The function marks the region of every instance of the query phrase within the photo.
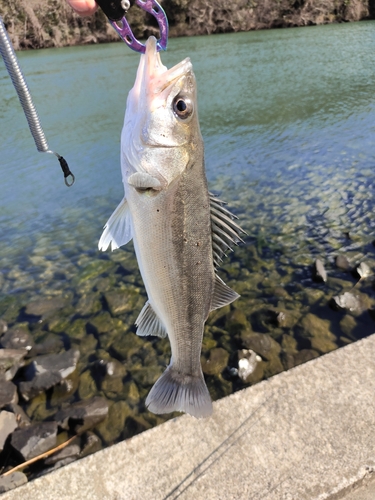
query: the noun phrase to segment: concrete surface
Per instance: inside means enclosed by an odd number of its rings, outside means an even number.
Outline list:
[[[67,466],[1,496],[1,500],[71,500],[186,499],[321,500],[327,499],[364,500],[375,500],[375,485],[373,481],[375,464],[375,335],[293,369],[214,403],[214,416],[205,420],[197,420],[188,416],[177,418],[126,441]]]

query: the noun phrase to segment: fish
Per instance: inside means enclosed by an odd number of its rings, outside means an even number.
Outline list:
[[[200,360],[204,326],[210,312],[233,302],[240,296],[225,284],[216,271],[226,251],[242,241],[240,234],[242,230],[222,201],[208,191],[204,160],[204,148],[198,117],[196,81],[190,57],[168,69],[162,64],[154,36],[147,40],[145,53],[141,57],[134,85],[128,95],[123,129],[121,135],[121,168],[125,196],[107,222],[99,242],[99,249],[104,251],[110,247],[114,250],[133,240],[137,260],[148,298],[136,321],[137,335],[168,337],[171,345],[171,357],[169,365],[151,389],[146,400],[146,406],[152,413],[161,414],[177,411],[184,412],[198,418],[207,417],[212,414],[212,401],[204,379]]]

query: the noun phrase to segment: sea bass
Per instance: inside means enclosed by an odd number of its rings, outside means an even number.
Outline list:
[[[134,86],[129,93],[121,139],[121,163],[125,197],[107,222],[98,247],[104,251],[111,245],[112,251],[133,239],[136,255],[148,298],[136,321],[138,335],[169,336],[172,354],[169,366],[151,389],[146,401],[149,410],[158,414],[181,410],[196,417],[206,417],[212,413],[212,403],[202,372],[200,358],[204,324],[210,312],[235,300],[239,295],[228,287],[214,271],[227,249],[239,241],[241,229],[234,221],[234,217],[224,208],[223,203],[208,192],[204,163],[204,148],[198,120],[195,77],[189,57],[169,70],[163,65],[156,49],[156,38],[150,37],[146,44],[146,52],[141,58]]]

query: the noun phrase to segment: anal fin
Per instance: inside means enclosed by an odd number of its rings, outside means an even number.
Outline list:
[[[235,300],[241,296],[238,294],[224,283],[224,281],[217,275],[215,275],[215,281],[213,293],[211,301],[211,311],[232,303]]]
[[[157,336],[163,338],[167,336],[167,332],[164,326],[156,314],[151,305],[148,301],[147,301],[135,322],[137,329],[136,333],[140,336],[145,336],[152,335]]]

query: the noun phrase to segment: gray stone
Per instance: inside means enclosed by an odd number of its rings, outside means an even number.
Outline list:
[[[65,378],[73,372],[76,368],[80,353],[77,349],[71,349],[59,354],[54,354],[39,356],[29,365],[27,372],[29,379],[47,372],[59,373],[61,379]]]
[[[61,338],[57,335],[53,333],[49,333],[45,338],[43,338],[42,342],[35,344],[32,350],[32,355],[44,355],[59,352],[63,347],[63,342]]]
[[[30,381],[24,381],[19,384],[19,390],[23,398],[27,401],[33,398],[39,394],[44,392],[54,386],[60,383],[62,380],[61,374],[58,372],[46,372],[36,376]]]
[[[98,451],[102,448],[101,440],[100,439],[97,435],[90,431],[88,431],[88,432],[84,434],[82,438],[84,443],[80,454],[80,458],[82,458]]]
[[[7,405],[15,403],[18,403],[18,398],[17,389],[16,385],[9,381],[0,381],[0,409]]]
[[[24,349],[29,352],[34,346],[34,341],[30,333],[27,329],[21,327],[19,328],[13,328],[8,330],[1,338],[1,344],[3,348],[10,349]]]
[[[327,280],[327,273],[324,267],[324,266],[323,262],[319,259],[316,259],[315,263],[314,261],[313,275],[315,280],[318,281],[326,282]]]
[[[52,465],[64,459],[74,457],[72,458],[77,459],[79,457],[81,449],[79,444],[74,442],[73,442],[61,450],[48,457],[44,461],[46,465]],[[76,439],[73,441],[77,441],[77,437]]]
[[[108,413],[108,417],[101,423],[95,429],[106,444],[112,443],[121,436],[125,429],[125,422],[129,416],[133,413],[129,406],[123,401],[119,401],[112,404],[109,409]]]
[[[318,357],[319,355],[317,351],[306,349],[304,349],[300,351],[295,355],[294,356],[294,365],[296,366],[307,362],[313,359]]]
[[[88,400],[83,400],[57,412],[54,418],[61,428],[72,431],[76,433],[81,433],[95,426],[105,419],[108,413],[108,403],[103,397],[95,397]]]
[[[24,358],[28,352],[23,349],[0,349],[0,380],[2,379],[8,381],[12,380],[16,374],[19,368],[24,365]]]
[[[4,493],[25,484],[28,482],[27,477],[24,473],[17,471],[5,476],[0,476],[0,494]]]
[[[3,450],[5,442],[9,435],[17,428],[17,424],[16,415],[10,412],[6,411],[1,411],[0,414],[0,452]]]
[[[18,428],[24,428],[30,425],[31,423],[30,419],[29,418],[23,409],[17,404],[13,403],[6,406],[5,409],[15,414],[17,423],[18,424]]]
[[[51,449],[56,446],[57,428],[57,422],[43,422],[25,428],[16,430],[12,435],[11,442],[12,447],[18,451],[24,458],[26,460],[33,458]]]

